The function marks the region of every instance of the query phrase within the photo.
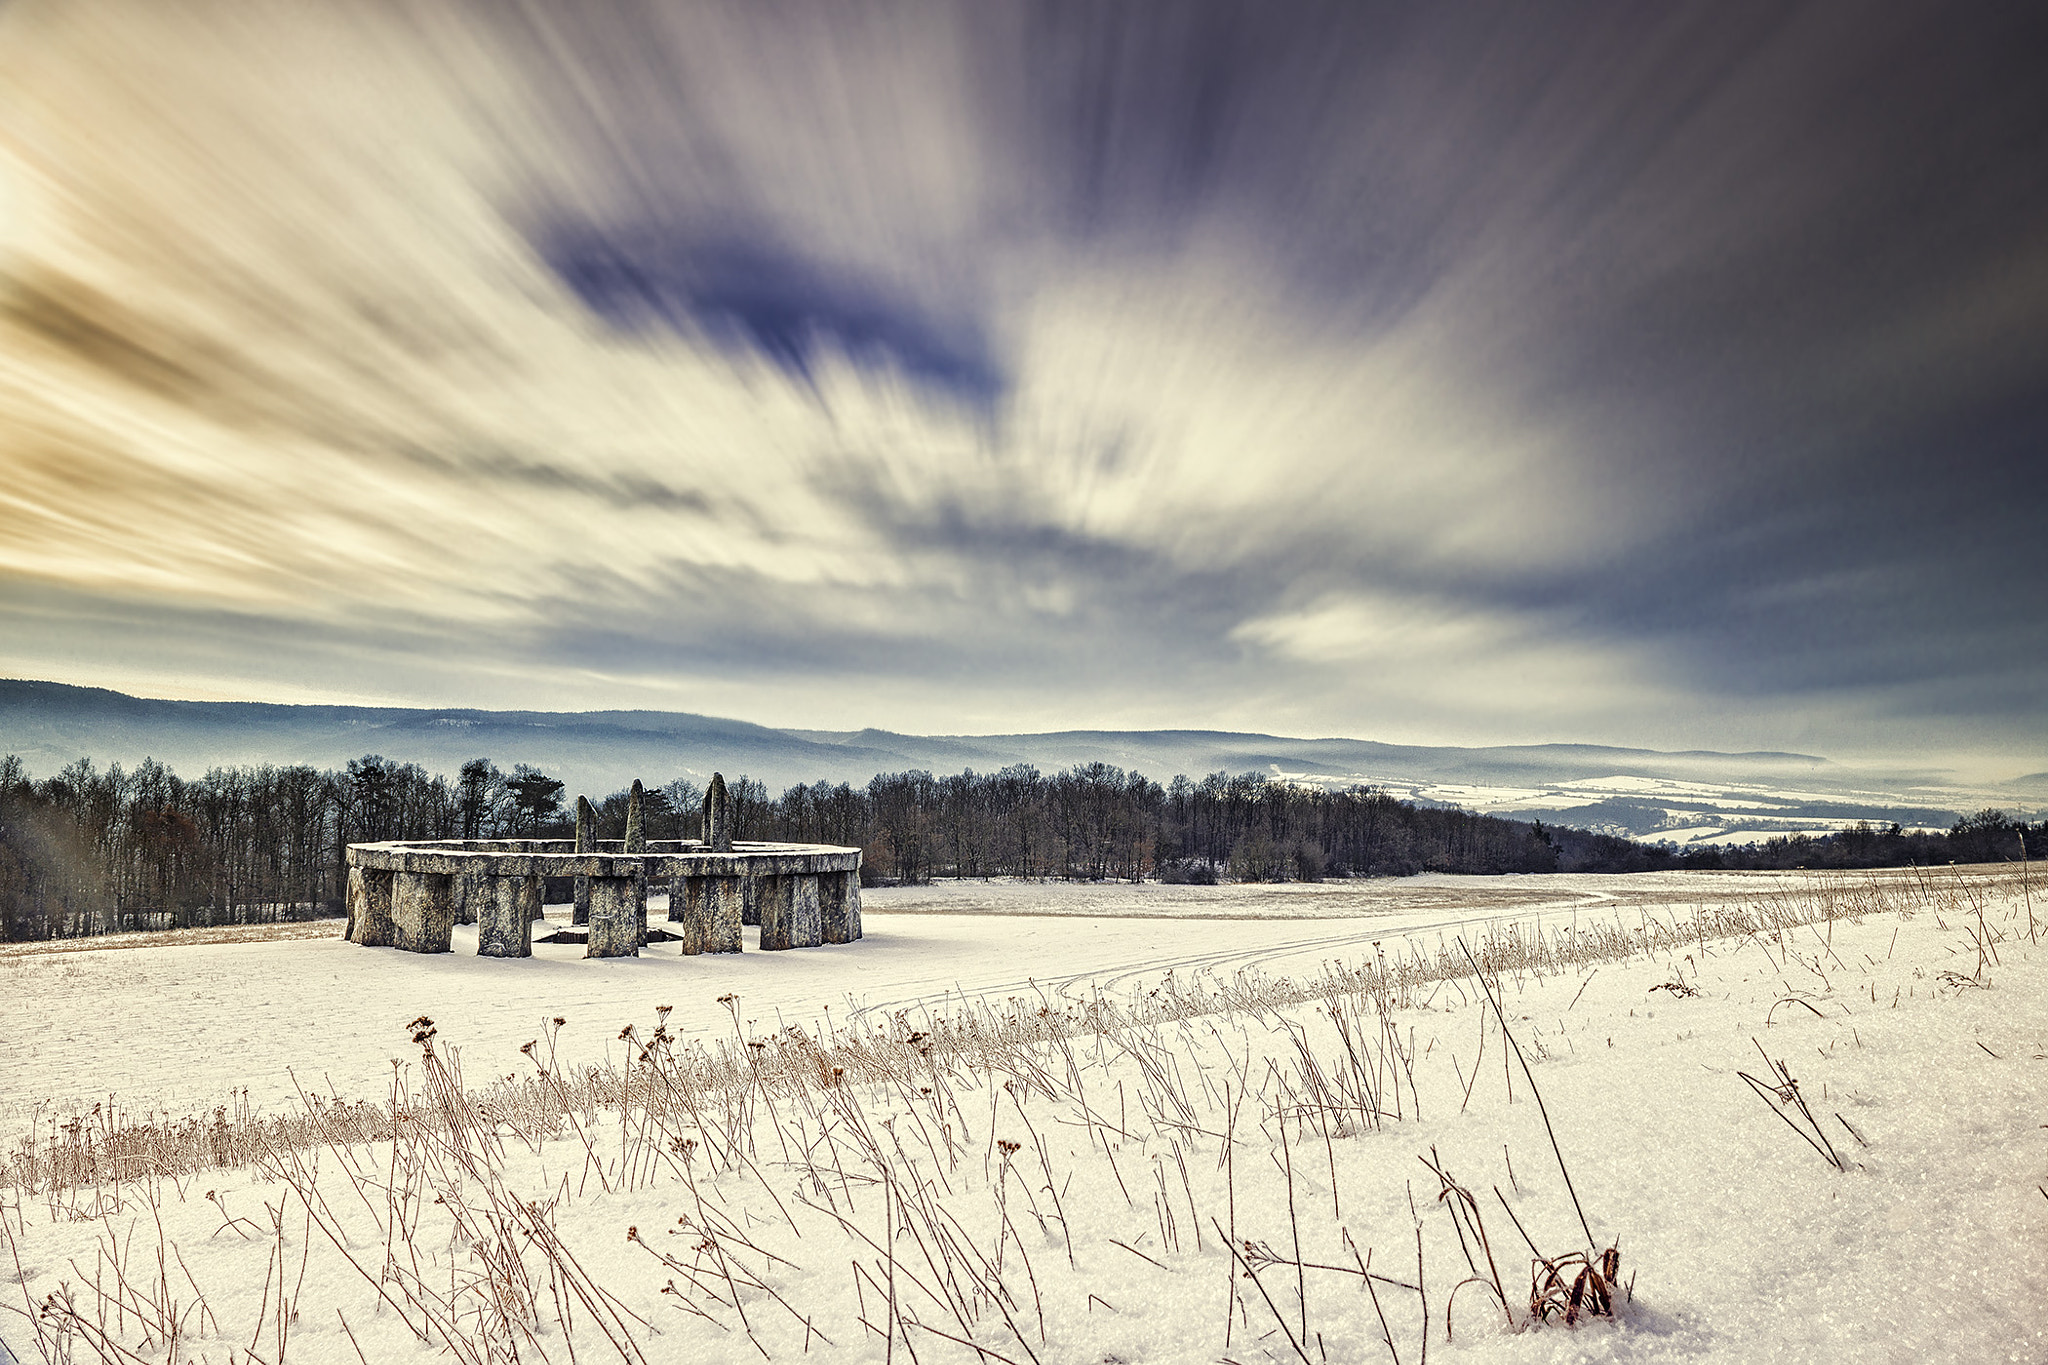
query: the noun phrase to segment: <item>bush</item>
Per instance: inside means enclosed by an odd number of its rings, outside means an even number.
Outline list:
[[[1181,885],[1215,885],[1219,880],[1214,866],[1205,860],[1194,858],[1181,858],[1163,861],[1158,867],[1158,878],[1163,883]]]

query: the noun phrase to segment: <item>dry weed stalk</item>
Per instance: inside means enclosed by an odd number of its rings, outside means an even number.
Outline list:
[[[1827,884],[1683,923],[1528,931],[1505,925],[1477,939],[1325,969],[1306,983],[1258,977],[1172,979],[1136,1000],[1056,1006],[1042,996],[812,1035],[796,1028],[749,1038],[731,995],[732,1036],[709,1043],[676,1038],[666,1008],[619,1033],[631,1050],[624,1067],[571,1069],[557,1063],[558,1017],[524,1050],[533,1072],[472,1090],[429,1018],[413,1020],[417,1080],[395,1076],[385,1105],[343,1106],[310,1097],[286,1120],[222,1108],[178,1150],[151,1154],[108,1111],[40,1129],[9,1167],[17,1198],[34,1189],[57,1217],[105,1218],[197,1168],[252,1164],[283,1183],[293,1203],[261,1214],[219,1195],[217,1237],[271,1245],[256,1323],[233,1334],[235,1348],[280,1359],[291,1342],[309,1245],[315,1242],[418,1341],[467,1362],[641,1359],[661,1322],[731,1339],[730,1355],[784,1355],[871,1335],[889,1360],[952,1343],[982,1359],[1024,1365],[1061,1356],[1060,1320],[1091,1245],[1121,1247],[1134,1274],[1180,1277],[1196,1262],[1229,1272],[1225,1336],[1268,1315],[1302,1362],[1322,1355],[1318,1324],[1346,1280],[1369,1296],[1390,1358],[1417,1340],[1412,1318],[1380,1304],[1383,1290],[1417,1295],[1424,1361],[1432,1325],[1426,1271],[1437,1270],[1447,1339],[1457,1296],[1474,1283],[1495,1296],[1510,1330],[1615,1312],[1619,1250],[1596,1244],[1530,1063],[1504,1015],[1503,983],[1650,951],[1684,949],[1723,929],[1771,939],[1789,957],[1787,930],[1814,916],[1959,909],[1966,901],[1938,878],[1865,889]],[[1476,1197],[1430,1148],[1438,1199],[1416,1211],[1414,1278],[1381,1275],[1344,1226],[1343,1143],[1421,1115],[1416,1039],[1395,1020],[1432,985],[1479,1002],[1482,1034],[1498,1027],[1504,1073],[1534,1098],[1586,1239],[1585,1250],[1533,1261],[1527,1299],[1507,1289]],[[102,1356],[225,1335],[166,1239],[162,1273],[125,1251],[54,1301],[38,1332]],[[597,1192],[673,1189],[682,1216],[620,1230],[676,1315],[632,1312],[566,1242],[557,1216],[584,1181]],[[1238,1182],[1285,1181],[1288,1229],[1239,1227]],[[1049,1139],[1064,1127],[1095,1154],[1096,1197],[1068,1199],[1075,1162]],[[568,1155],[561,1186],[540,1200],[516,1192],[544,1149]],[[834,1317],[806,1295],[829,1278],[859,1309]],[[1219,1176],[1198,1180],[1189,1160],[1213,1152]],[[445,1233],[449,1258],[424,1254]]]
[[[1852,1163],[1835,1149],[1811,1111],[1796,1079],[1792,1076],[1786,1063],[1769,1057],[1756,1040],[1751,1039],[1766,1063],[1769,1081],[1760,1080],[1746,1071],[1736,1073],[1769,1108],[1837,1171],[1846,1171]]]
[[[1129,1037],[1146,1026],[1241,1014],[1260,1019],[1288,1006],[1321,1001],[1347,1035],[1345,1064],[1310,1082],[1343,1102],[1329,1107],[1335,1133],[1403,1116],[1416,1102],[1412,1052],[1362,1046],[1395,1010],[1410,1008],[1423,990],[1471,975],[1560,974],[1605,962],[1670,952],[1715,938],[1759,938],[1810,924],[1921,910],[1962,914],[1971,898],[2022,885],[2022,873],[1978,874],[1945,887],[1915,869],[1916,876],[1855,879],[1825,873],[1743,903],[1701,907],[1691,918],[1537,928],[1498,923],[1470,942],[1407,945],[1407,951],[1355,964],[1329,963],[1316,975],[1298,981],[1245,970],[1231,977],[1168,978],[1158,989],[1127,1001],[1100,997],[1062,1008],[1028,1000],[968,1001],[914,1029],[903,1017],[864,1029],[850,1027],[826,1042],[794,1029],[756,1040],[743,1037],[733,997],[734,1037],[712,1044],[664,1038],[649,1084],[670,1127],[688,1110],[690,1123],[717,1111],[725,1134],[748,1133],[754,1107],[777,1095],[842,1083],[920,1084],[935,1066],[1036,1076],[1041,1049],[1076,1040]],[[443,1122],[432,1105],[415,1112],[312,1094],[295,1114],[261,1115],[241,1103],[211,1118],[132,1120],[108,1110],[88,1119],[30,1129],[0,1165],[0,1186],[47,1192],[249,1166],[267,1151],[391,1140],[399,1125]],[[587,1146],[586,1180],[601,1167],[587,1124],[595,1114],[639,1102],[632,1068],[557,1066],[549,1031],[546,1058],[533,1051],[535,1074],[494,1080],[472,1099],[477,1108],[535,1143],[568,1126]],[[1984,956],[1995,953],[1993,930],[1978,917]]]

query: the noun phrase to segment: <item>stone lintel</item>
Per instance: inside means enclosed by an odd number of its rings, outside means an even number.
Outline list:
[[[685,876],[781,876],[857,870],[860,850],[830,846],[773,844],[739,845],[729,854],[652,852],[638,855],[607,853],[512,853],[388,843],[350,845],[347,858],[351,866],[393,872],[506,876],[619,876],[638,872],[656,881]]]

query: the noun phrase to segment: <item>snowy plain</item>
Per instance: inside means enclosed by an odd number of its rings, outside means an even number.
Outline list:
[[[963,883],[871,893],[862,943],[793,953],[590,962],[548,946],[527,963],[358,949],[333,937],[5,955],[1,1139],[10,1144],[108,1102],[128,1113],[202,1114],[237,1089],[259,1111],[290,1111],[299,1087],[372,1101],[431,1070],[403,1025],[429,1014],[471,1085],[532,1068],[519,1049],[558,1015],[561,1064],[628,1063],[627,1023],[647,1037],[661,1005],[678,1044],[804,1031],[820,1045],[878,1029],[905,1040],[903,1078],[756,1094],[691,1131],[695,1161],[628,1132],[617,1115],[587,1116],[600,1141],[506,1142],[502,1176],[619,1307],[582,1310],[576,1359],[1126,1362],[1423,1360],[1450,1361],[2048,1361],[2048,957],[2028,932],[2048,911],[2006,871],[1927,879],[1880,875],[1834,919],[1731,937],[1652,937],[1653,950],[1502,972],[1496,1015],[1476,978],[1420,974],[1380,996],[1267,993],[1264,1004],[1146,1018],[1150,993],[1274,981],[1440,954],[1451,941],[1613,925],[1621,935],[1811,893],[1804,873],[1495,878],[1220,888]],[[366,1361],[463,1358],[391,1284],[436,1284],[481,1326],[492,1243],[458,1211],[486,1207],[497,1176],[424,1164],[408,1185],[389,1141],[326,1154],[320,1171],[220,1169],[114,1189],[0,1190],[11,1245],[0,1250],[0,1336],[21,1360],[126,1358],[26,1315],[56,1289],[156,1276],[188,1324],[174,1346],[148,1333],[140,1300],[107,1319],[132,1359]],[[1618,1245],[1627,1297],[1613,1320],[1530,1323],[1531,1261],[1516,1221],[1548,1258]],[[1075,1016],[1094,998],[1132,1002],[1115,1028],[939,1059],[907,1042],[977,1009]],[[1750,1087],[1784,1062],[1841,1168],[1799,1132],[1796,1107]],[[537,1309],[517,1358],[567,1360],[571,1332]],[[1491,1255],[1472,1247],[1428,1158],[1472,1192]],[[409,1269],[384,1266],[397,1227]],[[1354,1248],[1387,1283],[1350,1273]],[[1502,1016],[1530,1066],[1511,1066]]]
[[[475,1059],[495,1056],[509,1070],[546,1017],[571,1020],[559,1043],[566,1063],[623,1058],[617,1030],[671,1004],[670,1029],[687,1039],[727,1035],[732,1025],[717,996],[738,993],[745,1023],[758,1030],[918,1007],[953,994],[1000,999],[1040,987],[1066,994],[1133,987],[1175,969],[1303,971],[1327,956],[1369,953],[1373,942],[1425,936],[1432,942],[1452,927],[1503,919],[1534,923],[1586,914],[1672,914],[1797,883],[1787,873],[1656,874],[1471,877],[1432,874],[1400,879],[1211,886],[971,880],[864,892],[867,937],[858,944],[772,954],[747,951],[737,956],[683,957],[673,944],[651,945],[639,959],[586,960],[579,945],[537,945],[533,959],[515,963],[474,957],[475,926],[458,926],[453,953],[433,957],[362,949],[339,939],[339,921],[305,925],[309,938],[167,944],[152,935],[121,935],[118,947],[48,952],[106,940],[0,947],[0,997],[8,1001],[0,1045],[0,1134],[21,1127],[34,1111],[66,1117],[105,1102],[133,1114],[203,1112],[245,1090],[258,1107],[295,1104],[299,1089],[375,1100],[388,1090],[391,1058],[409,1053],[403,1022],[428,1014]],[[569,907],[551,906],[551,920],[565,922]],[[659,921],[666,901],[655,896],[650,913]]]

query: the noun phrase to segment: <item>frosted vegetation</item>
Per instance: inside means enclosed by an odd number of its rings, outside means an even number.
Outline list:
[[[1028,916],[1018,887],[968,921],[934,903],[876,909],[867,942],[825,956],[868,1007],[764,1017],[749,994],[798,954],[749,956],[740,990],[649,1009],[650,982],[710,989],[679,960],[618,964],[625,1017],[556,1014],[547,992],[570,966],[512,977],[477,959],[406,959],[327,940],[10,956],[0,968],[19,982],[59,961],[82,1027],[119,1052],[122,1028],[91,1013],[125,958],[232,952],[305,971],[346,954],[412,970],[450,1006],[382,1020],[368,1049],[391,1060],[380,1094],[304,1086],[289,1104],[230,1102],[204,1114],[139,1121],[113,1106],[38,1115],[13,1133],[0,1186],[0,1268],[11,1282],[0,1337],[25,1360],[542,1360],[1184,1361],[2042,1359],[2048,1280],[2048,1085],[2048,918],[2023,867],[1765,879],[1696,875],[1663,904],[1564,914],[1555,902],[1414,906],[1350,928],[1348,950],[1323,954],[1273,921],[1243,922],[1289,950],[1183,969],[1219,921]],[[914,991],[885,948],[955,921],[1021,945],[984,983],[1029,961],[1028,933],[1082,935],[1102,923],[1151,927],[1150,973],[1079,973],[1045,989]],[[467,1037],[481,997],[533,1020],[524,1047]],[[236,1026],[290,1032],[289,993]],[[571,1044],[602,1026],[613,1055],[597,1060]]]

